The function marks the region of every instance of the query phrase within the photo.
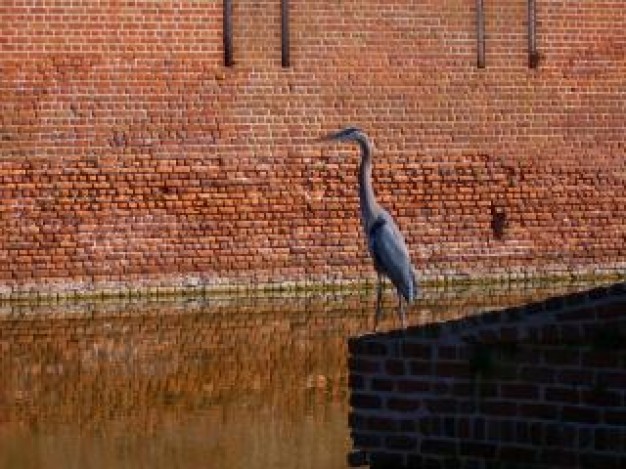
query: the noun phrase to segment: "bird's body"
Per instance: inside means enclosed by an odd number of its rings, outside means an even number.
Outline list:
[[[404,307],[403,300],[410,304],[418,295],[419,291],[416,274],[411,262],[409,252],[403,236],[391,215],[377,202],[373,189],[371,176],[372,172],[372,145],[366,134],[359,129],[353,127],[349,127],[328,137],[329,140],[350,141],[358,143],[361,150],[361,160],[359,168],[359,194],[362,226],[368,245],[368,249],[378,276],[377,303],[375,321],[376,327],[380,318],[383,283],[383,276],[388,277],[397,290],[399,302],[398,313],[403,327],[405,326]]]
[[[367,234],[369,252],[372,258],[377,273],[387,276],[405,300],[410,303],[417,297],[418,291],[417,278],[409,256],[408,250],[401,234],[393,219],[386,211],[382,211]]]

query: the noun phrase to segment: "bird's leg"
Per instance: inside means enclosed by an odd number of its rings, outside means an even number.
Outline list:
[[[401,327],[403,330],[406,329],[406,320],[404,308],[405,307],[401,293],[398,290],[398,315],[401,323]]]
[[[377,331],[380,319],[382,312],[382,297],[384,285],[382,277],[380,273],[378,275],[377,294],[376,309],[375,316],[374,331]]]

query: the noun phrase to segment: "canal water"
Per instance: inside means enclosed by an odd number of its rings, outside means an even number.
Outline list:
[[[345,468],[350,445],[348,422],[347,338],[372,330],[374,291],[348,293],[327,292],[292,295],[279,292],[262,296],[230,297],[214,295],[202,297],[64,302],[49,304],[0,304],[0,468]],[[581,284],[543,286],[512,284],[489,289],[476,287],[425,290],[423,298],[409,311],[410,324],[443,321],[584,288]],[[392,294],[385,297],[386,319],[382,328],[396,327]]]

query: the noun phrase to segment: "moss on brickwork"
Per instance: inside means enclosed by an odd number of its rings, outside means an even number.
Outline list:
[[[205,297],[227,295],[231,297],[248,296],[308,294],[319,292],[347,292],[360,291],[372,294],[376,285],[372,278],[361,281],[335,282],[292,282],[257,284],[241,283],[190,286],[178,285],[140,286],[132,287],[122,285],[116,288],[70,288],[58,286],[54,290],[42,285],[40,290],[33,288],[0,293],[0,302],[17,303],[41,303],[65,300],[80,300],[87,299],[106,300],[113,299],[191,297]],[[515,280],[506,277],[469,279],[465,278],[460,280],[448,279],[444,282],[428,279],[421,282],[421,286],[427,290],[450,289],[460,291],[467,289],[490,291],[505,286],[511,289],[523,290],[578,287],[588,284],[608,283],[622,277],[613,275],[595,276],[538,277],[521,280]]]

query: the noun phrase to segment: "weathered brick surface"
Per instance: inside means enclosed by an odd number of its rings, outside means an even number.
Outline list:
[[[359,382],[358,395],[368,396],[368,402],[352,401],[351,427],[354,435],[353,445],[359,456],[354,461],[370,461],[373,467],[387,467],[378,461],[390,457],[399,462],[395,467],[501,467],[549,468],[556,467],[595,467],[622,468],[626,463],[626,415],[623,411],[626,401],[626,283],[619,284],[512,308],[427,326],[409,328],[404,335],[399,331],[355,337],[350,342],[351,365],[360,360],[371,364],[367,369],[351,367],[350,382]],[[415,352],[432,358],[416,366]],[[385,425],[368,424],[373,417]],[[575,335],[570,334],[572,326],[581,326]]]
[[[50,0],[36,4],[7,0],[0,7],[0,244],[2,291],[113,288],[142,285],[288,281],[345,281],[372,275],[358,227],[355,150],[322,147],[316,137],[349,122],[369,130],[376,144],[375,179],[380,198],[400,220],[420,273],[429,278],[613,272],[625,267],[624,115],[626,16],[622,1],[541,3],[538,12],[539,69],[527,67],[525,0],[511,0],[504,6],[486,0],[486,69],[476,69],[475,1],[309,1],[291,2],[291,68],[280,67],[279,1],[234,2],[234,68],[223,67],[221,2],[177,1],[85,1]]]

